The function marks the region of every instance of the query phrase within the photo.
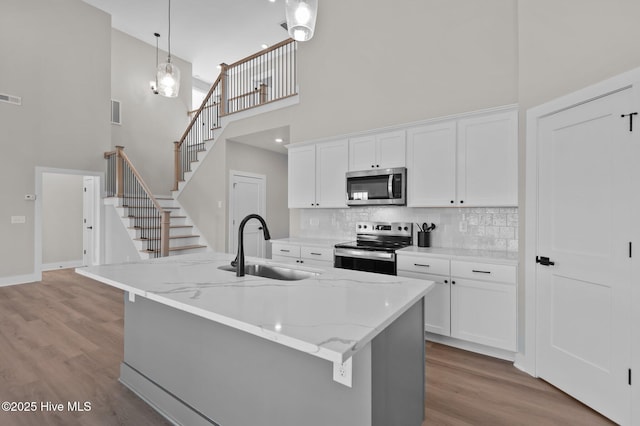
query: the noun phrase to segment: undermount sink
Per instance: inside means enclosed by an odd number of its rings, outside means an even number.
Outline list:
[[[249,264],[245,266],[245,274],[279,280],[294,281],[306,279],[312,277],[318,276],[318,273],[287,268],[278,266],[261,264]],[[224,265],[217,268],[225,271],[236,272],[236,268],[230,265]]]

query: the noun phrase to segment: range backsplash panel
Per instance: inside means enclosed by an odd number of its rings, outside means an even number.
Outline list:
[[[436,223],[437,228],[431,233],[431,245],[435,247],[479,249],[518,252],[518,208],[419,208],[397,207],[352,207],[348,209],[291,209],[291,237],[326,238],[348,241],[355,239],[355,223],[361,221],[410,222],[414,223],[414,246],[417,232],[416,223],[420,224],[424,222]]]

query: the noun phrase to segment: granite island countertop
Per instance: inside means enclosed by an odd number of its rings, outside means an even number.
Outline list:
[[[234,272],[219,270],[219,266],[228,265],[235,255],[208,252],[189,255],[175,256],[129,263],[85,267],[76,269],[77,273],[128,292],[130,300],[141,297],[188,312],[336,363],[343,363],[363,347],[425,295],[434,284],[430,281],[332,268],[321,269],[298,266],[292,268],[314,272],[318,275],[299,281],[283,281],[252,276],[236,277]],[[246,263],[266,263],[291,268],[290,265],[248,257]]]

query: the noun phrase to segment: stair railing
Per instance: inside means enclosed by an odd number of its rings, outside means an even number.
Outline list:
[[[154,257],[164,257],[169,255],[170,211],[163,209],[127,156],[124,152],[124,147],[118,145],[114,151],[107,152],[103,155],[107,161],[106,197],[117,197],[122,199],[122,206],[127,208],[129,216],[134,221],[134,228],[139,231],[140,239],[147,243],[147,252]]]
[[[220,119],[225,116],[293,96],[297,95],[296,64],[296,42],[292,39],[287,39],[230,65],[222,63],[220,73],[198,110],[190,114],[193,118],[179,141],[174,142],[174,163],[175,177],[173,190],[178,190],[180,181],[184,181],[184,173],[190,170],[191,163],[197,160],[197,153],[205,149],[205,142],[213,138],[214,131],[220,128]]]

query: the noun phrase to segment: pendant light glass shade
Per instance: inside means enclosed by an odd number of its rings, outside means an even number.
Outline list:
[[[313,37],[317,13],[317,0],[286,0],[286,18],[289,35],[296,41],[308,41]]]
[[[180,82],[180,69],[169,61],[159,64],[157,70],[157,90],[160,95],[167,97],[177,97],[179,92]]]
[[[157,65],[157,90],[160,95],[167,97],[177,97],[179,93],[180,83],[180,71],[178,67],[171,62],[171,0],[168,0],[168,57],[166,62]]]

